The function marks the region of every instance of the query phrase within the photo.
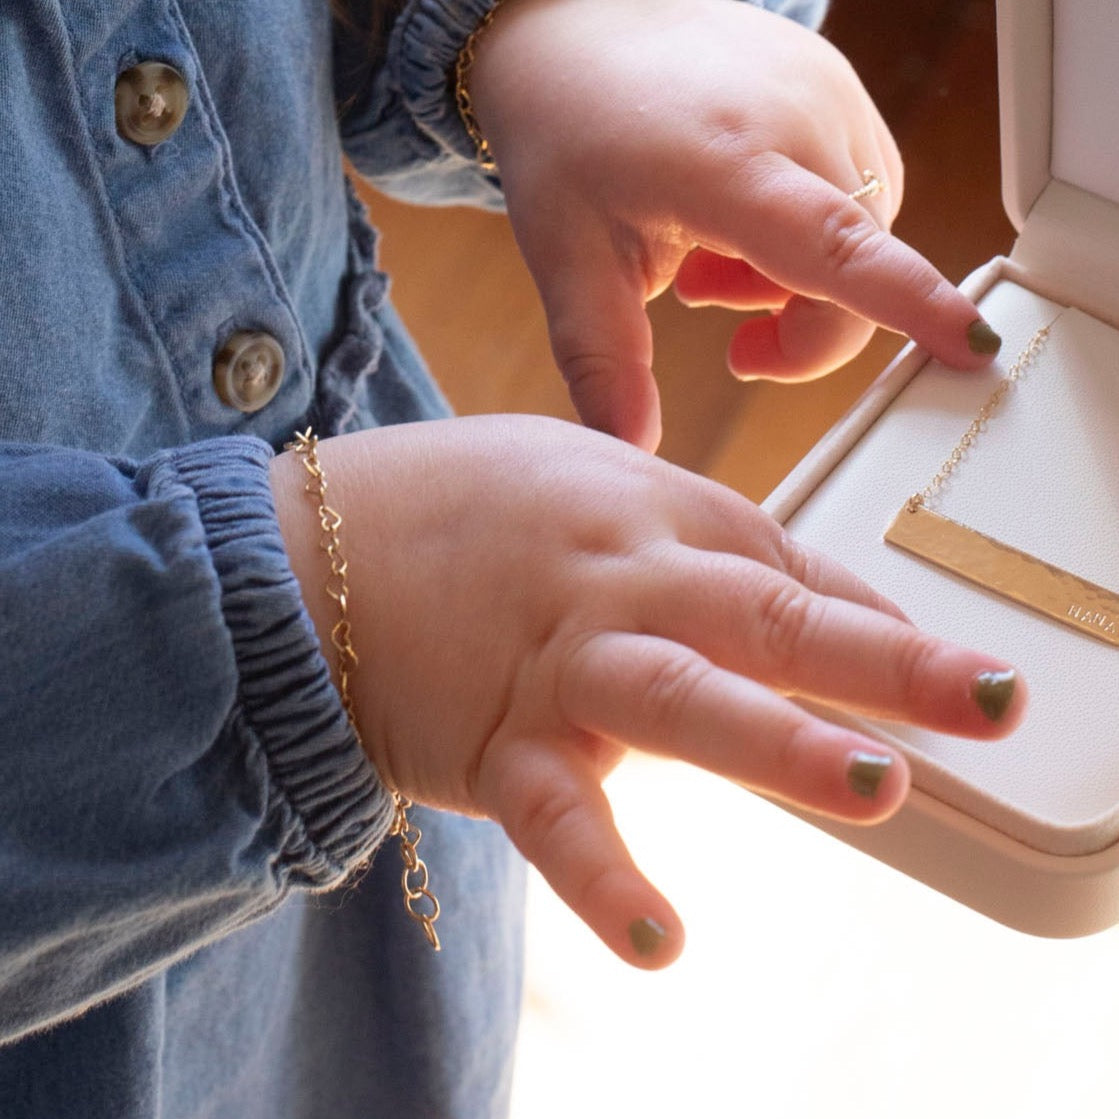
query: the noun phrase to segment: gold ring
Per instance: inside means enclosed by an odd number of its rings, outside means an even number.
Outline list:
[[[863,186],[847,194],[849,198],[856,201],[872,197],[886,190],[886,183],[876,172],[867,169],[862,171]]]

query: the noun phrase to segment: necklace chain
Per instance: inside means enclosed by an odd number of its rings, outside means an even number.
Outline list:
[[[938,513],[928,507],[992,419],[1011,388],[1035,361],[1050,336],[1052,323],[1036,331],[995,388],[927,487],[910,497],[883,534],[886,542],[977,586],[1079,632],[1119,648],[1119,594],[1019,548]]]
[[[1011,387],[1018,381],[1044,348],[1048,339],[1051,326],[1046,324],[1036,331],[1022,350],[932,479],[922,490],[912,495],[906,503],[906,509],[911,512],[921,507],[927,507],[962,461],[967,452],[987,426]]]

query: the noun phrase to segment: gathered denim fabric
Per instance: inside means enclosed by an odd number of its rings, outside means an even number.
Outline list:
[[[501,206],[500,185],[479,173],[447,92],[448,67],[493,0],[406,0],[370,68],[353,33],[332,26],[325,0],[5,0],[0,11],[0,572],[0,1115],[5,1119],[374,1119],[379,1116],[479,1119],[506,1114],[520,996],[523,865],[495,826],[417,809],[443,912],[439,956],[402,909],[398,852],[385,848],[391,801],[350,731],[287,562],[268,487],[268,458],[296,427],[313,421],[320,434],[447,415],[447,407],[390,305],[372,231],[342,176],[343,152],[384,188],[429,201]],[[180,73],[190,101],[179,129],[150,147],[118,134],[113,91],[119,74],[149,60]],[[247,414],[225,404],[214,390],[213,358],[231,334],[266,332],[285,354],[284,380],[267,406]],[[782,6],[814,19],[823,2],[794,2]]]

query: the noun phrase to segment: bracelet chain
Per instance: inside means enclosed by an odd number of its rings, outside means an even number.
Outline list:
[[[352,642],[349,608],[348,567],[342,553],[339,532],[343,517],[326,502],[327,480],[317,453],[318,438],[309,427],[305,432],[297,432],[284,449],[295,453],[310,476],[304,490],[317,501],[317,513],[321,530],[320,547],[328,556],[330,572],[325,591],[337,603],[339,616],[330,633],[331,642],[335,651],[338,688],[343,708],[360,745],[362,740],[356,717],[350,678],[358,665],[358,657]],[[428,869],[416,851],[423,833],[406,815],[413,803],[396,789],[390,789],[394,804],[393,820],[388,834],[399,837],[404,868],[401,881],[405,908],[409,916],[420,924],[427,939],[436,952],[442,946],[434,926],[440,914],[439,902],[429,887]]]
[[[479,39],[491,25],[502,0],[496,0],[471,33],[457,56],[454,71],[455,83],[454,96],[461,120],[476,149],[477,160],[482,170],[489,174],[497,174],[497,164],[489,144],[482,132],[469,89],[468,76],[476,60],[476,50]]]

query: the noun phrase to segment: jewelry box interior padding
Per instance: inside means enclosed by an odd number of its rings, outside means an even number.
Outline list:
[[[998,21],[1004,203],[1019,233],[1012,251],[980,268],[962,285],[1005,341],[998,364],[978,375],[950,371],[910,345],[765,502],[796,538],[831,554],[893,599],[923,628],[1003,657],[1020,668],[1030,687],[1030,710],[1023,726],[1003,742],[968,742],[922,730],[827,713],[902,748],[911,762],[915,786],[903,811],[881,827],[865,828],[804,816],[842,839],[1006,925],[1044,936],[1079,936],[1119,923],[1119,728],[1110,698],[1119,674],[1119,651],[886,545],[881,534],[907,499],[929,481],[1037,328],[1052,323],[1045,347],[1002,404],[938,499],[945,515],[1091,581],[1119,591],[1119,475],[1114,454],[1119,438],[1119,88],[1111,81],[1108,45],[1119,41],[1119,7],[1110,0],[999,0]]]

